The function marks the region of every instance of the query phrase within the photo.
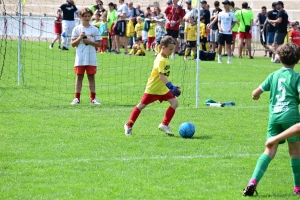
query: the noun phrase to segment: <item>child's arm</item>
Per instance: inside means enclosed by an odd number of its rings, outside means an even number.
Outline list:
[[[275,144],[276,144],[280,141],[285,139],[290,138],[297,136],[299,136],[300,134],[300,123],[294,125],[293,126],[279,134],[275,136],[268,139],[265,144],[266,146],[266,147],[270,148]]]
[[[72,39],[71,43],[72,47],[77,47],[79,45],[81,38],[82,40],[85,35],[85,32],[83,32],[79,35],[80,36],[75,39]]]
[[[263,90],[259,87],[253,91],[252,94],[252,99],[254,100],[258,100],[260,98],[260,94],[264,93],[263,92]]]
[[[182,91],[180,91],[178,86],[174,86],[171,82],[168,81],[166,76],[162,73],[159,73],[159,77],[162,82],[163,82],[173,95],[177,97],[180,96],[181,92]]]

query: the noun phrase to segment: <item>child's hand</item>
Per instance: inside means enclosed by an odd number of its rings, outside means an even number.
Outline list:
[[[84,44],[88,45],[91,44],[91,40],[88,38],[84,38],[82,39]]]
[[[272,137],[270,138],[266,141],[265,146],[268,148],[270,148],[277,143],[279,142],[274,138],[276,137]]]
[[[255,100],[259,100],[260,96],[261,95],[257,94],[259,95],[252,93],[252,99]]]
[[[83,39],[85,35],[85,32],[80,32],[82,33],[78,36],[82,39]]]

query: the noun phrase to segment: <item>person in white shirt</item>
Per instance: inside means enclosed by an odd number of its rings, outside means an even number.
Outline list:
[[[192,7],[192,2],[191,0],[187,0],[186,3],[187,4],[187,8],[185,10],[185,16],[183,18],[185,22],[185,26],[186,28],[189,23],[189,21],[190,17],[194,18],[195,21],[197,21],[198,14],[198,10],[197,9]]]
[[[226,48],[228,56],[228,58],[227,63],[230,64],[231,62],[231,46],[233,43],[232,33],[232,29],[234,26],[236,22],[236,18],[234,13],[230,11],[230,5],[231,5],[230,1],[226,0],[225,1],[221,3],[224,5],[224,11],[220,12],[218,16],[218,23],[219,35],[218,58],[218,63],[222,63],[222,54],[221,56],[222,50],[222,46],[224,46],[226,40]]]
[[[115,53],[118,54],[120,54],[120,36],[124,42],[123,43],[125,50],[124,54],[128,55],[128,48],[127,46],[128,40],[126,36],[126,18],[128,14],[128,7],[124,2],[124,0],[119,0],[120,5],[117,10],[117,16],[118,18],[114,29],[116,40],[116,49]]]
[[[82,82],[84,77],[84,73],[86,72],[88,77],[90,92],[90,103],[95,104],[100,104],[99,100],[95,98],[96,94],[95,89],[95,76],[97,69],[97,65],[96,48],[100,46],[100,42],[101,38],[99,31],[99,29],[94,26],[90,25],[90,21],[94,13],[88,8],[84,8],[78,13],[82,23],[78,25],[73,29],[71,38],[72,42],[71,43],[72,47],[76,48],[76,54],[74,67],[74,71],[77,75],[75,85],[75,99],[71,102],[72,105],[80,103],[80,94],[82,86]]]

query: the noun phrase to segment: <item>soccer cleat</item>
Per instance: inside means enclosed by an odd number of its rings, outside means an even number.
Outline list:
[[[63,46],[61,50],[69,50],[69,49]]]
[[[164,132],[169,136],[173,136],[175,135],[171,132],[170,127],[170,126],[163,125],[162,122],[161,125],[160,123],[158,127],[159,129],[160,130]]]
[[[124,125],[125,135],[127,136],[131,136],[132,134],[132,127],[127,126],[127,124]]]
[[[95,98],[89,102],[92,104],[101,104],[101,102]]]
[[[254,192],[255,192],[257,196],[258,194],[256,190],[256,185],[252,182],[250,182],[244,190],[243,192],[243,196],[253,196]]]
[[[81,101],[77,98],[75,98],[71,103],[71,105],[79,104],[80,102]]]
[[[49,46],[49,49],[53,49],[53,44],[52,42]]]
[[[220,56],[218,59],[218,63],[222,63],[222,58]]]
[[[294,190],[293,194],[296,195],[300,195],[300,190],[298,190],[298,191],[294,189]]]

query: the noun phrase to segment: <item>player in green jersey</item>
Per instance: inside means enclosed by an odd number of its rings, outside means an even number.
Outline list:
[[[298,106],[299,102],[300,82],[300,75],[293,70],[296,63],[297,64],[300,58],[300,48],[293,44],[289,43],[279,47],[278,54],[283,65],[282,68],[270,74],[264,82],[256,89],[252,93],[252,97],[254,100],[258,100],[263,92],[270,91],[269,120],[268,124],[267,139],[277,135],[294,125],[300,122]],[[279,144],[286,142],[282,140],[278,143],[266,148],[264,152],[259,158],[251,178],[243,193],[244,196],[253,196],[257,185],[266,171],[269,164],[275,155]],[[286,140],[288,141],[289,152],[291,159],[291,165],[294,182],[294,193],[300,195],[300,135]]]

